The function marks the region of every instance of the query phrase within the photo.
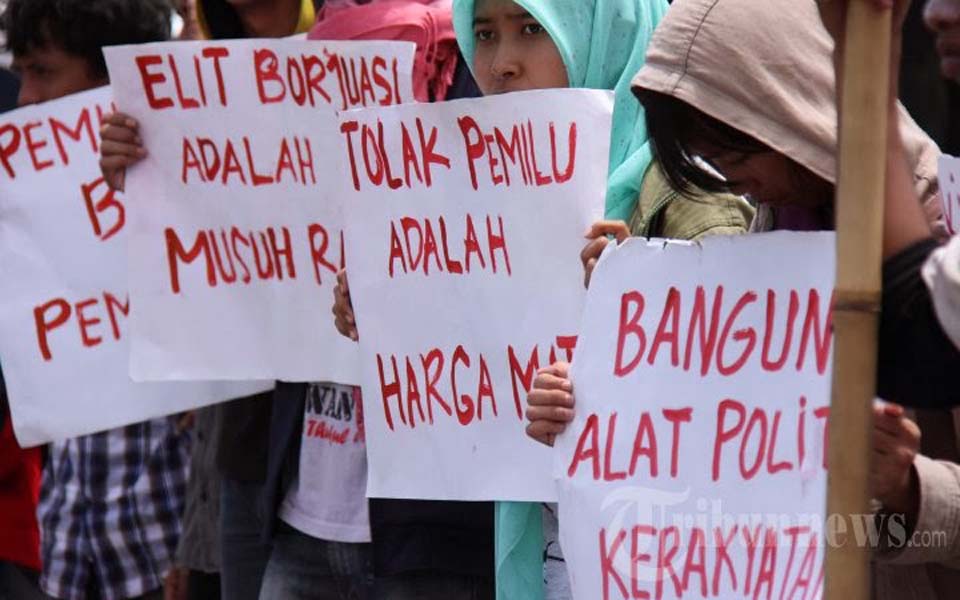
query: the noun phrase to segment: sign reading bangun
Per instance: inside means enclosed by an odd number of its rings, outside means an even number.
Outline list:
[[[613,96],[604,91],[564,90],[535,92],[425,106],[405,106],[341,114],[342,150],[352,179],[345,203],[350,289],[359,329],[369,465],[368,494],[374,497],[411,497],[464,500],[549,500],[555,498],[548,451],[524,434],[524,404],[538,367],[571,357],[585,293],[580,258],[586,228],[603,214]]]
[[[556,473],[559,481],[561,541],[577,599],[678,598],[814,598],[822,585],[824,549],[822,527],[826,498],[825,429],[829,408],[832,337],[830,311],[835,265],[833,233],[776,233],[704,240],[703,245],[634,240],[605,254],[593,275],[571,375],[576,397],[576,419],[557,442]]]
[[[98,165],[99,129],[102,116],[110,110],[110,89],[105,88],[4,114],[0,122],[0,261],[0,351],[13,422],[19,443],[28,446],[74,437],[253,393],[260,390],[256,384],[133,384],[128,375],[129,334],[127,321],[133,307],[128,298],[126,272],[127,199],[106,187]]]
[[[131,227],[129,274],[134,304],[131,373],[136,379],[156,380],[208,378],[359,382],[357,346],[337,333],[329,314],[337,272],[345,263],[340,208],[336,192],[347,175],[336,157],[339,147],[336,112],[354,107],[387,105],[413,101],[412,76],[413,44],[400,42],[321,42],[286,40],[247,40],[243,41],[174,43],[110,48],[106,52],[117,107],[138,120],[149,156],[127,174],[127,191],[139,201],[129,208]]]

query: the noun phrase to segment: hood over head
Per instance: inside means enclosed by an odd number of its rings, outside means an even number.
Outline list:
[[[821,23],[815,0],[676,0],[650,43],[646,63],[632,82],[636,91],[649,90],[672,96],[745,133],[785,155],[831,183],[836,183],[837,120],[834,70],[832,61],[833,41]],[[901,131],[920,195],[926,201],[935,193],[939,149],[902,108]]]

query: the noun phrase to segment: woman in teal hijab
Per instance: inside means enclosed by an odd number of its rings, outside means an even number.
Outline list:
[[[461,0],[454,0],[454,24],[461,49],[484,94],[562,86],[613,90],[615,94],[608,186],[605,211],[607,220],[628,221],[634,212],[645,173],[652,161],[643,109],[630,90],[630,81],[643,65],[647,44],[668,7],[666,0]],[[498,503],[496,510],[496,559],[497,595],[500,600],[536,600],[543,597],[543,567],[544,547],[540,504],[531,503]]]
[[[667,0],[514,0],[454,0],[454,23],[461,50],[485,94],[483,81],[488,75],[476,69],[476,51],[484,42],[475,29],[475,9],[485,10],[484,5],[513,4],[530,15],[547,33],[555,45],[566,69],[568,87],[614,90],[615,95],[606,214],[607,219],[627,221],[633,212],[644,174],[652,160],[642,106],[631,93],[630,81],[643,65],[647,46],[654,30],[668,8]]]

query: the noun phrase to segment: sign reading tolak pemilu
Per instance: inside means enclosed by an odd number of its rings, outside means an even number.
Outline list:
[[[348,160],[350,190],[345,194],[349,287],[356,314],[361,347],[365,421],[370,464],[368,494],[377,497],[413,497],[464,500],[552,500],[555,496],[549,450],[524,435],[524,405],[538,368],[572,356],[585,292],[580,258],[585,230],[603,215],[612,106],[609,93],[583,90],[554,90],[426,105],[413,105],[348,112],[340,115],[341,152]]]
[[[412,80],[413,44],[398,42],[320,42],[297,40],[245,40],[239,41],[174,43],[110,48],[106,52],[117,107],[137,120],[149,156],[127,174],[127,191],[140,200],[131,209],[130,268],[131,298],[139,307],[133,316],[131,375],[144,381],[207,378],[359,382],[357,345],[338,334],[329,315],[337,272],[346,265],[338,190],[346,188],[349,175],[340,158],[337,112],[356,107],[389,105],[413,101]]]

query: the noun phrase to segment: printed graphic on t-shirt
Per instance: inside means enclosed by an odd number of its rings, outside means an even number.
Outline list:
[[[362,400],[359,388],[327,383],[317,383],[307,386],[299,472],[289,488],[278,516],[285,522],[305,534],[323,540],[350,543],[370,542],[368,503],[366,497],[367,470]]]
[[[311,384],[308,389],[306,403],[304,434],[306,438],[319,438],[338,445],[353,444],[363,444],[365,440],[362,407],[360,400],[359,388],[318,384]]]

